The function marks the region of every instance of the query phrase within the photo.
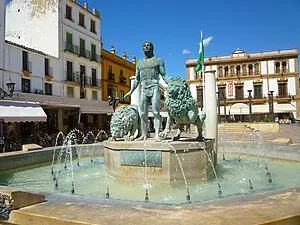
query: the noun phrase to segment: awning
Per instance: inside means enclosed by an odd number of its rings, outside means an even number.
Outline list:
[[[241,103],[237,103],[233,105],[229,108],[231,109],[229,110],[231,115],[245,115],[249,114],[249,106],[245,104]]]
[[[294,105],[290,104],[274,104],[274,112],[277,113],[287,113],[296,112],[296,107]]]
[[[18,122],[46,122],[47,120],[47,116],[44,111],[41,107],[39,103],[35,102],[31,102],[11,101],[1,100],[0,103],[0,119],[3,119],[5,123],[6,122],[13,122],[11,123]]]
[[[106,107],[88,106],[81,106],[80,108],[80,112],[83,114],[105,114],[112,113],[113,111],[112,107],[110,106]]]

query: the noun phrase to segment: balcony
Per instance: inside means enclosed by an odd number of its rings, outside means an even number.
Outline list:
[[[100,62],[100,55],[96,54],[91,54],[90,60],[93,61]]]
[[[47,81],[51,81],[53,77],[53,69],[54,68],[50,67],[49,68],[45,70],[45,78]]]
[[[119,83],[124,84],[126,84],[126,77],[122,76],[120,76]]]
[[[226,105],[230,105],[238,103],[241,103],[248,104],[249,102],[248,96],[245,96],[243,99],[231,98],[226,99]],[[267,98],[264,96],[258,97],[258,96],[254,98],[253,95],[251,100],[252,104],[263,104],[267,103]],[[220,101],[220,105],[223,106],[224,106],[224,99],[221,99]]]
[[[277,96],[276,97],[276,101],[278,104],[283,103],[291,103],[292,99],[293,98],[289,95],[279,95]]]
[[[100,79],[96,79],[92,77],[92,81],[91,86],[101,88],[101,80]]]
[[[90,51],[89,51],[84,48],[80,48],[79,50],[79,54],[77,54],[81,57],[89,58],[90,59],[91,58],[90,53]]]
[[[32,73],[32,65],[30,61],[28,61],[24,64],[23,62],[23,70],[22,68],[23,75],[29,77]]]
[[[78,55],[78,50],[79,50],[78,46],[73,44],[69,42],[65,42],[65,49],[63,49],[67,52],[68,52]]]
[[[68,82],[72,82],[78,84],[80,84],[80,77],[78,73],[76,73],[66,72],[66,81]]]
[[[115,74],[110,72],[108,74],[108,80],[113,81],[115,81]]]

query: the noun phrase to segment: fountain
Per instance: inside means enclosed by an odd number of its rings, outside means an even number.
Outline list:
[[[18,153],[0,158],[0,185],[11,187],[33,192],[44,193],[50,201],[43,204],[21,209],[21,217],[28,212],[31,224],[37,214],[37,221],[41,220],[40,214],[49,220],[49,215],[59,217],[60,213],[62,221],[67,220],[65,214],[84,222],[114,224],[118,223],[118,216],[123,215],[122,219],[128,219],[128,223],[138,224],[144,216],[148,218],[143,224],[156,223],[158,218],[163,222],[163,218],[171,224],[175,223],[179,220],[184,224],[196,224],[204,218],[204,224],[210,224],[208,217],[216,220],[216,215],[223,211],[224,217],[229,214],[233,218],[237,214],[249,220],[260,207],[264,209],[264,214],[271,217],[263,217],[263,221],[275,217],[273,212],[277,210],[261,201],[245,205],[250,201],[254,201],[258,198],[267,199],[262,193],[271,193],[268,195],[280,195],[282,189],[289,188],[286,195],[272,198],[271,202],[290,201],[282,207],[287,208],[294,204],[289,196],[293,195],[300,200],[299,185],[300,163],[292,155],[288,158],[296,161],[277,160],[269,157],[271,147],[264,143],[261,134],[254,130],[249,133],[249,142],[237,144],[226,139],[226,135],[222,136],[218,144],[215,113],[207,115],[205,140],[202,135],[202,126],[205,118],[204,114],[199,113],[194,101],[190,100],[188,104],[190,110],[175,110],[169,116],[166,128],[161,134],[155,133],[155,137],[147,139],[143,132],[142,123],[139,119],[135,106],[117,109],[112,118],[112,139],[91,145],[85,143],[87,136],[82,135],[83,145],[78,145],[76,141],[80,132],[71,131],[65,138],[61,132],[59,136],[64,138],[62,147],[58,146],[40,151]],[[196,124],[199,133],[196,138],[182,137],[181,132],[184,124]],[[179,129],[173,139],[168,138],[170,121],[171,116],[177,123]],[[189,99],[178,96],[179,92],[190,95],[189,91],[181,88],[176,94],[176,89],[171,93],[176,95],[175,99],[179,99],[178,107],[182,106],[180,100]],[[119,110],[131,111],[133,117],[118,116]],[[198,215],[203,205],[202,218],[195,216],[191,218],[191,214]],[[18,210],[14,212],[13,222],[17,223]],[[292,208],[287,213],[298,214],[299,210]],[[99,210],[101,215],[97,219],[92,213]],[[288,147],[284,146],[275,153],[284,152]],[[231,205],[243,202],[232,211]],[[257,223],[262,216],[258,215],[252,222]],[[183,112],[189,115],[184,118],[177,115]],[[277,203],[282,216],[287,216]],[[75,208],[83,206],[77,211],[71,211]],[[246,212],[236,213],[240,208]],[[118,123],[114,123],[114,117],[118,118]],[[236,217],[235,221],[240,225],[240,220]],[[94,136],[96,142],[99,133]],[[293,149],[289,153],[298,153]],[[211,216],[206,216],[210,209]],[[135,141],[139,134],[141,138]],[[222,150],[218,155],[218,148]],[[208,75],[207,80],[212,79]],[[158,217],[152,215],[157,213]]]

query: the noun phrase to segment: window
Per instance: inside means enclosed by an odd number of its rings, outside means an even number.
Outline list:
[[[66,18],[72,21],[73,21],[72,16],[72,7],[71,7],[68,5],[66,5]]]
[[[287,90],[287,83],[285,82],[281,82],[279,83],[278,84],[278,97],[281,98],[286,98],[288,97]]]
[[[247,71],[246,73],[247,68],[246,64],[243,64],[242,67],[242,71],[243,75],[247,75]]]
[[[123,102],[124,100],[124,94],[125,96],[124,91],[120,91],[120,102]]]
[[[228,77],[229,73],[229,69],[227,65],[224,69],[224,73],[225,77]]]
[[[96,25],[94,24],[96,24],[94,20],[91,19],[90,24],[90,31],[94,33],[96,33]]]
[[[91,45],[91,59],[95,61],[96,61],[96,45],[92,44]]]
[[[46,75],[51,75],[50,72],[49,63],[49,59],[45,58],[44,64],[45,74]]]
[[[74,97],[73,88],[74,87],[67,87],[67,97],[72,97],[73,98]]]
[[[80,13],[79,14],[79,25],[83,27],[85,27],[84,18],[84,14]]]
[[[114,96],[114,87],[110,85],[108,85],[108,96]]]
[[[282,73],[287,73],[287,64],[284,60],[282,63]]]
[[[236,100],[240,100],[244,99],[244,87],[242,86],[235,86],[235,94]]]
[[[236,74],[239,76],[241,73],[241,68],[239,64],[236,68]]]
[[[276,62],[275,65],[275,73],[280,73],[280,62]]]
[[[45,94],[48,95],[52,95],[52,84],[48,83],[45,83]]]
[[[21,82],[22,88],[22,92],[25,93],[30,93],[30,80],[28,79],[22,78]]]
[[[262,97],[262,85],[260,84],[256,84],[258,85],[254,85],[254,99],[261,99]]]
[[[248,65],[248,69],[249,73],[248,71],[249,75],[253,75],[253,65],[251,64]]]
[[[230,75],[233,76],[234,76],[234,66],[232,66],[234,65],[230,66]]]
[[[97,77],[96,71],[97,73],[96,69],[92,69],[92,86],[97,86],[97,78],[96,75]]]
[[[218,87],[219,96],[219,100],[221,101],[225,99],[226,95],[226,87]]]
[[[259,64],[257,63],[254,65],[255,75],[259,75],[260,71],[259,66]]]
[[[97,91],[92,91],[92,100],[97,100]]]
[[[114,80],[115,78],[113,73],[112,72],[112,66],[109,65],[108,68],[108,79],[110,80]]]
[[[80,66],[80,98],[85,98],[86,89],[85,88],[85,66],[81,65]]]
[[[22,56],[23,62],[22,60],[23,64],[23,70],[25,71],[29,71],[28,55],[28,52],[24,51],[22,51]]]
[[[67,81],[73,81],[73,63],[69,61],[67,61]]]
[[[223,67],[221,66],[219,66],[218,71],[218,77],[223,77]]]
[[[203,108],[203,88],[201,87],[197,87],[197,103],[200,108]]]
[[[73,52],[72,36],[72,34],[67,32],[66,35],[66,51]]]
[[[80,56],[84,56],[85,58],[85,40],[84,39],[80,39],[80,54],[79,52]]]

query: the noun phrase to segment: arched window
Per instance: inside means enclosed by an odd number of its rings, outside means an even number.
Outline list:
[[[275,65],[275,73],[280,73],[280,62],[276,62]]]
[[[233,76],[234,76],[234,66],[232,66],[234,65],[230,66],[230,75]]]
[[[247,68],[246,64],[243,64],[242,67],[242,71],[243,75],[246,75],[247,74],[246,69]]]
[[[223,68],[224,67],[220,66],[218,68],[218,77],[223,77]]]
[[[287,73],[287,64],[284,60],[282,63],[282,73]]]
[[[228,77],[229,69],[227,65],[224,69],[224,73],[225,77]]]
[[[254,65],[250,64],[248,66],[249,75],[253,75],[253,66]]]
[[[254,66],[255,71],[255,75],[258,75],[260,72],[259,67],[259,63],[256,63]]]
[[[239,64],[236,68],[236,74],[239,75],[241,74],[241,68]]]

